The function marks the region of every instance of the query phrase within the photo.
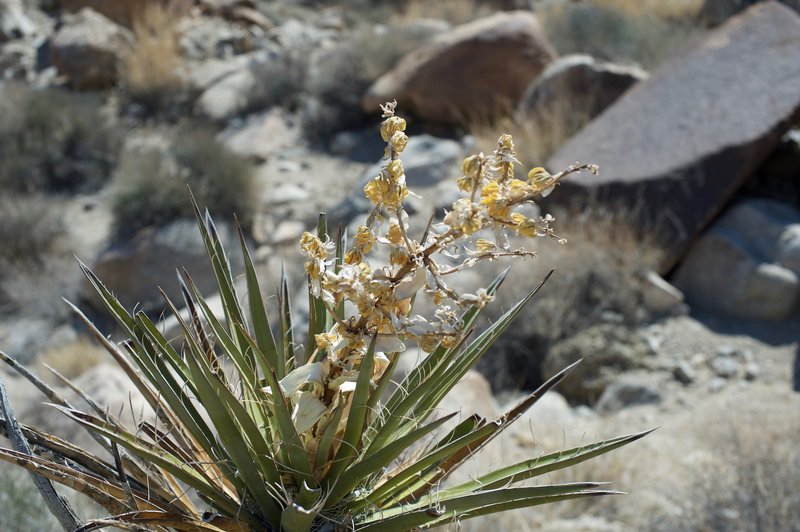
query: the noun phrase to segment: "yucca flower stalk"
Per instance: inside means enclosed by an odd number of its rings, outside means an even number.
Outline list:
[[[454,415],[436,416],[437,405],[490,348],[537,291],[532,291],[480,334],[475,333],[476,320],[504,280],[505,272],[476,293],[460,294],[447,286],[446,278],[480,262],[534,255],[526,249],[510,249],[506,233],[557,239],[549,217],[530,219],[518,210],[549,191],[568,173],[597,168],[578,164],[555,176],[535,167],[524,180],[514,177],[518,163],[511,137],[503,134],[494,153],[466,158],[458,185],[466,197],[455,202],[441,223],[430,224],[416,240],[402,202],[409,194],[400,157],[406,145],[405,121],[386,103],[380,134],[387,143],[385,168],[364,189],[375,207],[350,241],[342,231],[331,239],[322,215],[316,232],[303,234],[300,244],[308,280],[309,318],[305,335],[294,324],[286,275],[280,281],[275,307],[269,316],[251,256],[241,235],[246,293],[241,293],[211,217],[194,206],[198,223],[218,284],[225,315],[215,314],[186,271],[179,274],[184,310],[164,296],[183,333],[180,342],[170,341],[145,313],[127,311],[84,264],[80,266],[127,338],[118,344],[105,337],[76,306],[70,306],[128,375],[154,412],[152,418],[127,428],[87,396],[90,412],[77,409],[6,355],[1,357],[42,389],[56,408],[87,429],[108,452],[108,458],[90,453],[33,427],[18,426],[1,393],[2,431],[11,438],[14,449],[0,449],[0,458],[34,472],[49,503],[65,529],[89,530],[111,526],[132,530],[253,531],[417,530],[503,511],[578,498],[616,493],[599,483],[535,484],[533,478],[588,460],[632,442],[647,433],[637,433],[524,460],[459,484],[447,483],[450,474],[516,420],[567,374],[568,367],[496,420],[472,416],[455,423]],[[81,523],[65,502],[52,495],[50,480],[86,494],[107,510],[110,516]],[[428,355],[388,393],[400,354],[413,343]],[[414,301],[421,296],[431,298],[437,309],[431,317],[414,314]],[[377,251],[389,258],[385,264],[376,263]]]

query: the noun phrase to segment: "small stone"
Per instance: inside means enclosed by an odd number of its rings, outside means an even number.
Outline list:
[[[358,132],[352,131],[345,131],[338,133],[334,136],[329,145],[329,149],[333,154],[340,155],[346,155],[353,151],[359,144],[362,138],[362,137]]]
[[[654,356],[658,355],[661,349],[663,343],[663,339],[659,334],[643,334],[643,338],[648,348],[650,355]]]
[[[299,239],[305,230],[305,224],[299,221],[293,220],[287,220],[279,223],[272,235],[272,242],[275,244],[281,244]]]
[[[605,389],[597,404],[597,411],[607,413],[615,412],[629,406],[660,403],[662,399],[661,393],[653,386],[649,384],[640,382],[629,378],[624,379],[612,384]]]
[[[642,288],[642,296],[645,307],[651,312],[655,314],[668,314],[677,310],[684,304],[684,294],[654,271],[649,271],[645,276]]]
[[[718,377],[726,378],[726,379],[735,377],[739,371],[739,365],[734,358],[726,356],[716,356],[710,363],[711,368]]]
[[[721,357],[732,357],[736,356],[737,350],[735,347],[728,345],[723,345],[718,347],[716,354]]]
[[[300,171],[302,167],[300,163],[296,161],[288,160],[283,160],[278,163],[277,168],[279,172],[286,173],[296,173]]]
[[[673,375],[676,380],[684,385],[688,385],[693,383],[696,379],[696,374],[694,370],[691,365],[685,361],[680,361],[678,365],[674,367],[673,371]]]
[[[760,368],[758,364],[754,362],[750,362],[745,365],[744,371],[744,375],[746,380],[751,381],[756,380],[760,374]]]
[[[273,189],[267,190],[263,193],[262,203],[265,205],[278,205],[288,203],[302,202],[309,198],[309,192],[297,184],[291,183],[287,183]]]
[[[727,384],[728,380],[720,377],[715,377],[708,382],[708,388],[710,392],[715,393],[721,391]]]

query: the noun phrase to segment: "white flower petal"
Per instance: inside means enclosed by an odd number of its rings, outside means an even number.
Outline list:
[[[322,387],[323,367],[320,362],[306,364],[292,371],[280,381],[281,389],[286,396],[292,395],[304,385],[311,382],[315,387]],[[267,387],[262,390],[267,393],[271,393],[271,388]]]
[[[395,287],[395,298],[399,301],[411,297],[415,294],[425,285],[427,268],[418,267],[413,277],[410,278],[406,277]]]
[[[405,345],[400,339],[398,335],[378,334],[375,344],[375,350],[376,352],[390,353],[401,352],[405,350]]]
[[[297,401],[292,413],[292,420],[298,433],[303,433],[312,428],[317,421],[322,418],[327,411],[326,405],[320,401],[314,393],[310,392],[300,392],[297,397]]]

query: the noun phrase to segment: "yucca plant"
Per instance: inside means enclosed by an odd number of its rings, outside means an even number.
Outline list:
[[[18,427],[1,393],[5,433],[12,439],[14,449],[0,449],[0,457],[34,472],[54,512],[66,529],[88,530],[111,526],[132,530],[255,531],[416,530],[508,510],[585,497],[615,493],[596,482],[537,484],[531,480],[621,447],[645,435],[637,433],[525,460],[459,484],[446,482],[451,473],[515,421],[570,371],[565,369],[498,419],[487,420],[473,414],[457,423],[453,414],[436,417],[435,407],[488,350],[537,291],[532,291],[482,333],[473,335],[478,314],[493,297],[505,274],[474,294],[458,294],[444,283],[447,277],[484,260],[532,255],[526,250],[509,248],[506,231],[528,237],[555,236],[548,217],[531,219],[516,210],[552,189],[565,174],[595,167],[576,165],[555,176],[535,167],[524,180],[513,177],[517,162],[511,137],[502,136],[494,153],[466,158],[459,184],[466,197],[457,201],[441,223],[430,223],[419,240],[412,237],[402,202],[408,193],[399,156],[406,146],[405,121],[394,114],[394,104],[386,104],[381,131],[388,161],[383,171],[364,188],[375,207],[350,244],[343,232],[331,239],[322,215],[316,234],[304,233],[300,245],[307,258],[309,312],[307,331],[303,336],[293,322],[287,278],[283,274],[270,320],[245,238],[241,237],[246,295],[237,284],[211,217],[195,207],[199,227],[217,280],[225,315],[217,316],[185,271],[178,274],[185,310],[165,297],[183,333],[179,344],[170,340],[146,314],[127,312],[88,268],[80,266],[127,337],[119,345],[106,338],[75,306],[71,307],[129,376],[155,413],[136,427],[125,427],[83,393],[92,411],[80,411],[4,354],[5,359],[41,388],[60,411],[87,429],[109,453],[107,460],[32,427]],[[81,523],[64,501],[55,496],[49,479],[92,497],[110,516]],[[417,343],[428,355],[389,392],[398,358],[408,344]],[[412,313],[416,297],[431,297],[438,310],[426,318]],[[385,265],[370,264],[371,252],[380,250],[389,257]],[[488,229],[494,240],[476,237]]]

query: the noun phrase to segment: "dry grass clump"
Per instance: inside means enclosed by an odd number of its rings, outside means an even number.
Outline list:
[[[211,131],[200,129],[192,132],[178,132],[166,150],[153,149],[123,155],[114,178],[115,195],[113,202],[114,225],[118,236],[128,236],[145,227],[165,225],[178,218],[193,216],[191,206],[187,201],[187,184],[198,200],[231,218],[234,214],[245,224],[249,223],[254,205],[252,167],[246,160],[231,151],[215,139]]]
[[[731,427],[726,435],[715,442],[717,458],[713,466],[698,472],[684,502],[686,508],[681,514],[654,524],[652,531],[685,530],[689,532],[719,532],[778,531],[800,530],[800,492],[796,489],[800,484],[800,451],[796,444],[800,435],[800,428],[794,427],[782,434],[777,434],[740,423]]]
[[[680,2],[671,6],[668,2],[654,2],[642,3],[629,0],[595,0],[587,3],[559,3],[542,10],[543,25],[550,40],[560,54],[585,53],[604,60],[639,64],[648,69],[653,69],[680,50],[685,48],[704,31],[691,2]]]
[[[558,342],[593,325],[610,322],[631,326],[647,321],[650,317],[642,304],[642,285],[644,274],[658,265],[661,253],[653,238],[641,232],[634,224],[635,216],[629,213],[608,211],[599,207],[588,207],[582,212],[553,211],[560,228],[559,235],[566,237],[568,243],[563,246],[545,241],[538,251],[540,256],[511,270],[509,283],[521,290],[532,284],[551,268],[556,270],[536,299],[525,310],[519,326],[498,341],[496,354],[480,361],[478,368],[491,383],[494,391],[536,388],[542,381],[540,365],[549,349]],[[501,302],[508,305],[509,300]]]
[[[123,59],[120,73],[122,82],[131,100],[152,109],[157,109],[175,99],[181,92],[182,86],[179,71],[181,63],[178,23],[188,10],[189,6],[185,0],[175,0],[168,2],[149,2],[137,15],[133,22],[135,42]]]
[[[27,266],[41,265],[67,233],[63,218],[58,208],[57,203],[42,196],[33,196],[0,194],[0,241],[4,250],[0,256],[0,275],[4,268],[12,264]]]
[[[400,14],[401,18],[409,21],[428,18],[445,20],[454,25],[463,24],[489,15],[496,11],[488,2],[475,0],[438,0],[434,2],[422,0],[408,0]]]
[[[527,116],[517,116],[511,108],[495,115],[503,118],[491,121],[472,120],[467,129],[474,138],[478,148],[485,151],[493,148],[492,131],[500,130],[509,132],[515,138],[520,139],[520,149],[518,153],[521,162],[528,167],[540,166],[568,140],[590,122],[592,105],[591,98],[582,98],[579,102],[564,97],[559,97],[554,104]]]
[[[0,179],[0,189],[4,192],[89,192],[99,189],[107,180],[115,163],[120,145],[120,133],[109,117],[102,112],[102,101],[95,95],[71,92],[58,89],[35,90],[19,85],[11,84],[0,87]]]
[[[51,383],[56,383],[57,379],[47,368],[51,368],[66,378],[71,379],[78,377],[103,362],[111,360],[106,350],[85,338],[81,338],[63,345],[47,349],[37,357],[37,373],[48,378]]]

